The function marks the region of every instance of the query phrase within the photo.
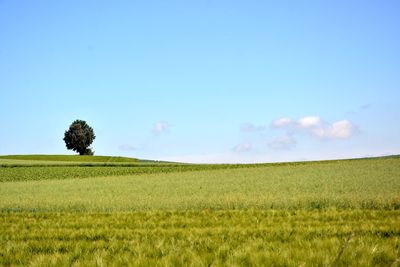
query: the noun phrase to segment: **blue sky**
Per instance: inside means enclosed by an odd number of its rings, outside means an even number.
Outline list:
[[[400,5],[398,1],[146,1],[22,1],[0,0],[0,154],[70,154],[62,140],[64,132],[72,121],[79,118],[87,121],[94,129],[97,137],[93,145],[96,155],[122,155],[142,158],[197,162],[264,162],[342,158],[400,154]]]

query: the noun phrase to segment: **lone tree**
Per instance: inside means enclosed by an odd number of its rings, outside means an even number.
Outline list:
[[[77,152],[81,155],[93,155],[94,153],[90,147],[89,147],[92,143],[96,137],[92,128],[85,121],[81,120],[75,120],[70,126],[68,130],[65,132],[63,140],[65,141],[67,149],[71,149]]]

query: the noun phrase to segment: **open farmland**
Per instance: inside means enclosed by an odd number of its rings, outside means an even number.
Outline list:
[[[90,163],[96,162],[107,163],[105,162],[114,163],[122,163],[120,162],[129,163],[135,163],[140,161],[134,158],[121,157],[103,156],[89,156],[85,155],[81,156],[71,155],[10,155],[8,156],[0,156],[0,163],[2,159],[3,160],[17,160],[15,161],[23,163],[23,161],[40,162],[66,162],[70,163],[77,162],[83,162]]]
[[[95,165],[105,163],[98,161],[88,165],[58,165],[53,157],[47,164],[45,158],[37,159],[42,162],[38,165],[26,161],[36,161],[32,158],[18,159],[2,158],[3,161],[13,160],[13,164],[3,164],[0,170],[0,265],[75,265],[79,266],[96,265],[174,266],[187,265],[199,266],[278,265],[321,265],[400,266],[400,158],[395,157],[369,159],[299,163],[238,165],[203,165],[130,161],[126,167],[117,162],[113,165]]]

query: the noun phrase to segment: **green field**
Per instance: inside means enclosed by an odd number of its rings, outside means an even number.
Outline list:
[[[101,163],[108,162],[122,162],[133,163],[138,161],[137,159],[133,158],[122,157],[102,156],[88,156],[68,155],[11,155],[7,156],[0,156],[0,160],[4,159],[15,160],[39,161],[47,161],[54,162],[52,161],[71,162],[103,162]]]
[[[99,266],[122,265],[145,266],[272,266],[349,266],[400,266],[400,158],[396,157],[335,161],[240,165],[212,165],[147,162],[128,158],[93,157],[79,162],[75,156],[9,156],[0,158],[0,265],[26,265]]]

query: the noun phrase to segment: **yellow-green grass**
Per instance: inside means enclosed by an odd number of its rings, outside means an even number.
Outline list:
[[[15,265],[28,266],[399,266],[400,250],[400,211],[336,210],[314,211],[206,211],[176,212],[159,211],[102,214],[92,213],[0,213],[0,265],[5,266]]]
[[[86,167],[84,166],[90,167],[94,166],[95,167],[107,166],[112,167],[116,166],[117,167],[125,167],[148,166],[171,165],[184,165],[186,164],[177,163],[159,162],[143,161],[139,160],[135,162],[90,162],[68,161],[53,161],[31,160],[24,160],[4,159],[0,159],[0,168],[4,168],[9,167],[7,168],[24,167],[60,167],[65,166],[72,167],[70,166],[82,167]]]
[[[235,266],[400,266],[400,157],[319,162],[249,165],[186,165],[149,163],[145,166],[85,166],[29,165],[17,164],[0,168],[0,266]]]
[[[11,156],[0,156],[0,167],[45,167],[68,166],[75,166],[79,167],[84,166],[133,166],[142,165],[146,166],[151,165],[184,165],[180,163],[173,163],[160,161],[144,160],[132,158],[122,157],[100,156],[89,156],[67,155],[13,155]]]
[[[86,211],[97,212],[163,210],[199,210],[206,208],[215,210],[238,209],[320,209],[330,208],[351,209],[400,209],[400,159],[396,158],[335,162],[320,164],[308,164],[288,166],[274,165],[248,168],[162,173],[102,177],[60,180],[56,177],[50,180],[7,182],[0,183],[0,211]],[[64,167],[73,171],[75,167]],[[122,168],[114,167],[116,171]]]
[[[393,164],[400,159],[400,157],[395,156],[391,157],[373,158],[345,160],[318,161],[310,162],[292,162],[274,163],[252,164],[188,164],[158,161],[140,160],[134,163],[124,162],[86,162],[64,161],[19,160],[5,159],[0,158],[0,182],[11,181],[21,181],[51,179],[85,178],[90,177],[113,176],[124,176],[140,174],[182,172],[206,170],[249,168],[272,167],[280,169],[291,169],[296,170],[296,167],[305,165],[311,168],[317,167],[325,164],[338,166],[343,163],[350,166],[354,162],[362,162],[364,166],[373,165],[377,162],[384,161],[388,164]]]
[[[123,157],[105,156],[90,156],[82,155],[84,156],[76,155],[8,155],[6,156],[0,156],[0,159],[16,160],[39,161],[48,161],[52,162],[56,161],[69,162],[124,162],[133,163],[139,161],[134,158]]]
[[[41,166],[57,166],[72,165],[79,166],[82,164],[90,163],[88,162],[65,161],[58,161],[38,160],[32,160],[12,159],[8,159],[0,158],[0,167],[12,167]],[[98,163],[94,163],[92,164],[96,164]]]
[[[186,172],[204,170],[233,169],[240,168],[251,168],[260,167],[263,165],[236,165],[220,164],[216,165],[190,164],[155,163],[148,162],[144,163],[139,162],[134,164],[126,163],[93,163],[85,164],[81,163],[77,164],[65,162],[67,164],[55,165],[50,164],[40,165],[36,164],[28,165],[18,163],[17,165],[0,165],[0,182],[13,181],[46,180],[52,180],[78,178],[113,176],[125,176],[141,174],[161,173],[182,172]]]

